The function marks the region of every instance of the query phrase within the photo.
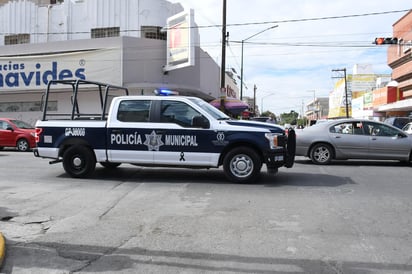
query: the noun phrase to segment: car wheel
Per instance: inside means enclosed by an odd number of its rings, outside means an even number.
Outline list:
[[[82,178],[86,177],[91,174],[94,170],[96,165],[96,161],[93,152],[88,147],[80,145],[74,145],[69,148],[64,152],[63,157],[63,167],[66,172],[72,177],[77,178]]]
[[[331,146],[327,144],[321,143],[320,144],[316,144],[311,150],[310,155],[310,157],[313,163],[320,165],[325,165],[330,163],[333,157],[333,151]]]
[[[18,150],[18,151],[25,152],[29,150],[30,148],[29,143],[26,139],[22,138],[17,141],[16,146]]]
[[[231,182],[238,183],[245,183],[254,182],[257,178],[260,172],[262,166],[262,162],[259,156],[255,150],[245,147],[239,147],[233,149],[226,154],[223,161],[223,167],[225,175]]]
[[[100,166],[101,165],[106,168],[109,169],[114,169],[121,165],[121,163],[104,162],[103,162],[100,162]]]

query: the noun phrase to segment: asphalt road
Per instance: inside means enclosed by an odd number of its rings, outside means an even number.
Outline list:
[[[412,273],[412,167],[396,162],[344,161],[328,166],[316,166],[300,157],[292,169],[283,169],[275,176],[264,174],[257,184],[238,185],[227,182],[221,170],[152,169],[125,165],[114,171],[98,167],[93,179],[73,179],[65,175],[61,164],[49,165],[47,160],[35,158],[32,154],[13,151],[0,151],[0,229],[6,240],[6,255],[0,273],[239,273]]]

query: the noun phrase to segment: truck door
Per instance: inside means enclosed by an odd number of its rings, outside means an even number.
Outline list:
[[[152,131],[153,137],[161,140],[161,145],[158,149],[154,150],[154,163],[159,165],[182,166],[217,166],[219,154],[219,147],[213,145],[213,140],[216,140],[216,132],[210,129],[209,121],[199,112],[191,106],[185,102],[164,99],[160,102],[160,122],[155,124],[155,130]],[[199,125],[198,121],[203,121],[204,125]]]
[[[112,119],[112,120],[107,129],[107,157],[110,162],[145,164],[153,164],[153,152],[158,145],[158,140],[154,138],[151,139],[152,127],[149,122],[150,116],[150,112],[152,101],[150,100],[133,100],[125,99],[120,102],[117,114],[117,119]],[[150,141],[147,141],[149,137]]]

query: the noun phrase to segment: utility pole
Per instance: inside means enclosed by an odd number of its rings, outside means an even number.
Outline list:
[[[331,77],[334,78],[342,78],[344,79],[345,97],[345,102],[346,114],[346,118],[349,118],[349,103],[348,96],[347,81],[346,68],[342,68],[344,69],[335,69],[331,71],[336,72],[343,72],[344,74],[344,76],[336,77]]]
[[[223,0],[223,7],[222,30],[222,51],[221,56],[222,54],[221,61],[221,90],[223,91],[225,88],[225,80],[226,52],[226,36],[227,38],[226,29],[226,0]]]
[[[225,80],[226,72],[225,74],[226,58],[226,0],[223,0],[223,6],[222,31],[222,38],[221,67],[221,73],[220,78],[221,76],[220,93],[221,91],[220,98],[220,108],[222,112],[226,112],[225,106],[225,102],[227,94],[226,88],[225,85]]]

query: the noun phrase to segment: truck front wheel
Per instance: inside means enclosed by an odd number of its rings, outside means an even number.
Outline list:
[[[71,177],[78,178],[82,178],[86,177],[91,174],[94,170],[96,165],[96,161],[93,153],[88,147],[80,145],[74,145],[69,148],[64,152],[63,157],[63,165],[64,169]]]
[[[235,183],[247,183],[254,182],[257,178],[260,172],[262,166],[262,162],[258,154],[252,149],[245,147],[239,147],[233,149],[226,154],[223,161],[223,167],[225,175],[229,180]]]

